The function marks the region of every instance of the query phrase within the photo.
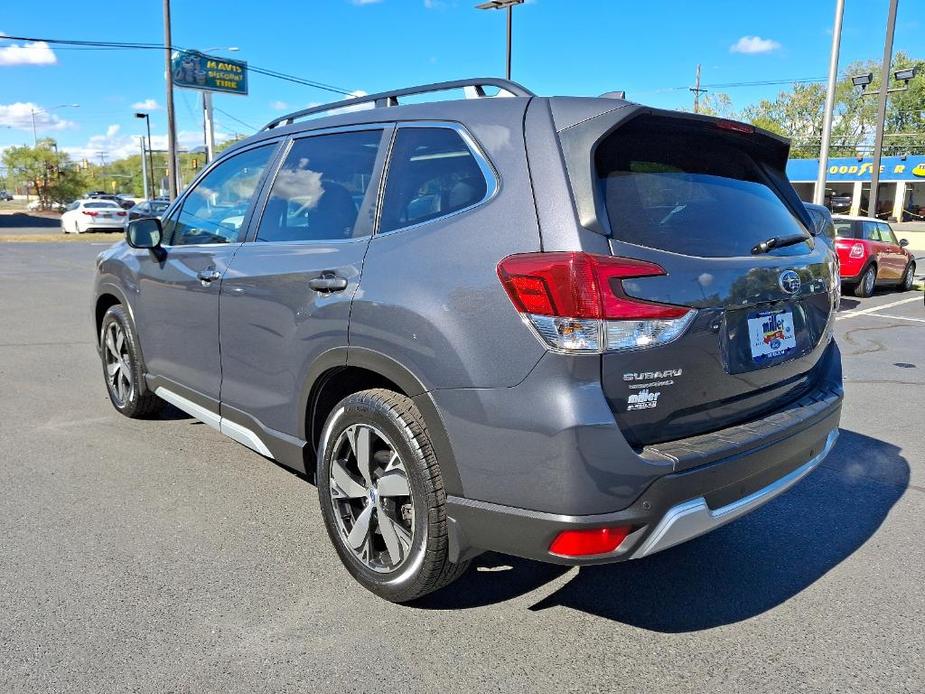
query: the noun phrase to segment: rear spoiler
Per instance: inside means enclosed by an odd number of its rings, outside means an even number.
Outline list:
[[[679,125],[702,126],[741,135],[748,148],[760,153],[762,161],[770,165],[777,174],[775,183],[779,193],[794,213],[802,219],[808,228],[812,228],[812,222],[792,187],[787,181],[785,171],[790,149],[790,140],[753,125],[708,116],[654,108],[626,102],[619,106],[573,124],[568,124],[557,130],[574,198],[580,224],[587,229],[609,236],[610,232],[608,220],[599,218],[598,211],[604,209],[595,180],[594,163],[596,151],[600,142],[620,127],[640,117],[655,117],[679,121]]]

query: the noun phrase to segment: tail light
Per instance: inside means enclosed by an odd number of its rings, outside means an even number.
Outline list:
[[[122,216],[122,217],[126,216],[127,213],[123,210],[124,211],[120,211],[116,212],[117,217],[118,216]]]
[[[681,335],[697,312],[687,307],[651,302],[627,296],[622,287],[622,279],[666,275],[659,265],[643,261],[575,252],[514,254],[502,260],[497,267],[499,277],[512,303],[545,344],[559,352],[592,353],[641,349],[666,344]]]
[[[83,214],[93,217],[96,217],[98,214],[98,212],[94,211],[83,210]]]
[[[615,551],[623,542],[633,529],[629,526],[623,526],[612,528],[603,528],[561,531],[549,546],[549,552],[555,555],[567,557],[589,556],[607,554]]]
[[[850,258],[861,258],[864,256],[865,250],[863,243],[856,243],[852,245],[849,255]]]

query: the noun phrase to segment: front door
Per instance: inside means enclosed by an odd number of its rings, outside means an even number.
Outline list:
[[[159,384],[217,412],[221,378],[219,351],[219,293],[223,276],[243,239],[247,221],[265,172],[278,144],[274,143],[252,148],[220,161],[190,189],[165,224],[163,254],[160,258],[147,251],[139,252],[136,318],[148,375]]]
[[[267,195],[263,213],[253,223],[254,230],[236,254],[223,280],[221,298],[222,417],[254,430],[271,430],[299,438],[305,414],[298,404],[311,364],[325,351],[346,347],[350,303],[359,283],[365,253],[373,227],[376,194],[390,128],[371,126],[365,129],[318,134],[293,140]]]

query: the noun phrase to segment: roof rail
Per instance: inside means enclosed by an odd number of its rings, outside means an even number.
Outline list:
[[[476,97],[485,97],[484,86],[496,86],[502,91],[514,96],[529,97],[535,94],[519,84],[505,79],[488,77],[490,78],[474,78],[434,83],[397,90],[356,97],[293,112],[275,119],[262,128],[262,132],[274,128],[282,124],[287,125],[294,123],[298,119],[311,115],[372,102],[375,108],[398,106],[400,97],[461,88],[473,88]]]

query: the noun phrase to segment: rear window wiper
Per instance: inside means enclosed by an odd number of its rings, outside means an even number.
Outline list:
[[[798,244],[802,242],[809,241],[810,237],[804,234],[789,235],[791,236],[772,237],[756,245],[751,249],[751,253],[756,255],[766,253],[775,248],[779,248]]]

